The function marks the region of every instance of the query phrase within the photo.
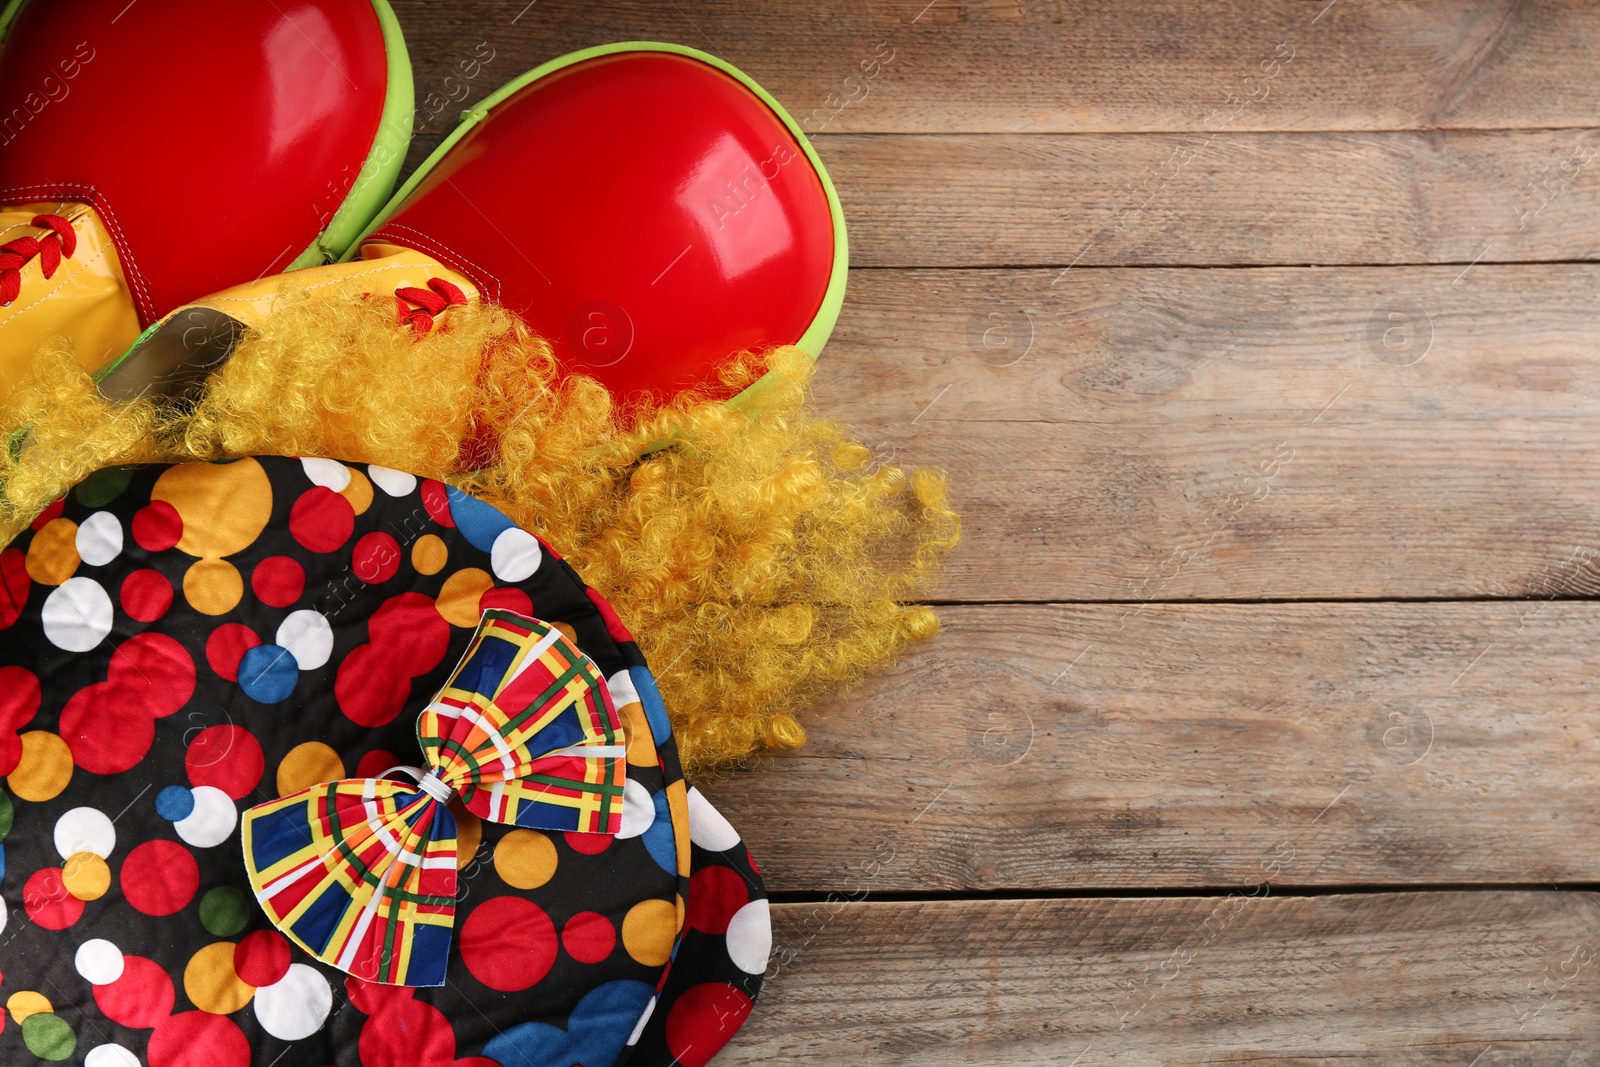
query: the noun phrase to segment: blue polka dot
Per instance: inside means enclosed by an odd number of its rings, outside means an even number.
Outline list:
[[[631,667],[628,674],[632,681],[647,715],[647,721],[658,745],[671,736],[671,724],[660,693],[649,670],[641,667]]]
[[[617,980],[600,985],[582,998],[572,1011],[565,1030],[543,1022],[525,1022],[501,1033],[484,1047],[484,1055],[507,1067],[568,1067],[573,1064],[610,1064],[616,1061],[654,992],[651,986],[636,980]]]
[[[655,810],[655,821],[640,837],[652,859],[665,871],[673,874],[677,873],[677,853],[675,836],[665,790],[655,793],[652,799]]]
[[[162,789],[156,798],[155,804],[158,815],[167,820],[176,822],[191,814],[195,806],[193,794],[189,789],[175,784]]]
[[[0,880],[4,879],[6,865],[5,860],[5,852],[3,844],[0,844]]]
[[[247,696],[263,704],[279,703],[293,694],[299,675],[298,663],[290,651],[274,644],[264,644],[248,650],[241,661],[238,673],[239,684]]]
[[[458,529],[471,545],[484,552],[491,552],[495,541],[506,530],[512,528],[515,524],[499,510],[453,487],[446,486],[446,490],[450,513]]]

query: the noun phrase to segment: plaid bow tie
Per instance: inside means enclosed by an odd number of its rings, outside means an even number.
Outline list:
[[[447,967],[457,888],[457,828],[447,804],[455,797],[481,818],[521,827],[615,835],[621,828],[626,771],[624,734],[605,682],[593,664],[553,626],[506,611],[486,611],[464,657],[439,695],[420,715],[417,730],[427,769],[415,784],[386,779],[350,779],[316,785],[249,809],[242,818],[243,855],[255,894],[274,925],[314,957],[364,980],[413,987],[443,985]]]

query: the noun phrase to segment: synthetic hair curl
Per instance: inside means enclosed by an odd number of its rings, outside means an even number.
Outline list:
[[[619,407],[600,383],[559,373],[551,348],[502,308],[454,308],[420,344],[380,301],[284,298],[263,326],[247,332],[231,358],[195,399],[113,405],[100,396],[63,340],[44,346],[29,378],[0,407],[12,447],[0,451],[0,544],[8,543],[51,502],[101,466],[270,454],[325,457],[392,467],[448,482],[501,508],[511,519],[545,539],[617,608],[649,658],[672,716],[687,774],[703,776],[764,750],[793,750],[805,742],[798,715],[939,630],[934,610],[907,603],[923,591],[960,534],[942,471],[870,466],[870,451],[806,406],[812,361],[796,348],[746,356],[725,367],[719,388]],[[754,403],[730,405],[719,399],[763,376]]]

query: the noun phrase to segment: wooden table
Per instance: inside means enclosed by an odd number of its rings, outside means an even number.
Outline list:
[[[817,389],[820,408],[853,424],[883,460],[946,466],[966,520],[966,540],[937,592],[948,628],[898,668],[810,717],[810,746],[707,788],[751,842],[780,904],[772,979],[750,1025],[718,1063],[836,1065],[1364,1064],[1600,1064],[1600,706],[1589,671],[1600,656],[1600,351],[1600,8],[1555,0],[1215,0],[870,0],[409,1],[396,3],[416,60],[421,158],[463,105],[546,58],[583,46],[643,37],[714,51],[759,79],[810,129],[841,190],[853,240],[850,294]],[[460,63],[488,55],[482,74],[464,86]]]

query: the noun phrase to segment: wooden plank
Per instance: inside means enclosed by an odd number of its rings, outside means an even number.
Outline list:
[[[1479,266],[1474,267],[1208,270],[1071,270],[1061,281],[1050,271],[858,271],[816,384],[819,407],[851,425],[883,462],[935,463],[949,468],[967,534],[937,595],[958,600],[1547,596],[1600,590],[1590,557],[1600,513],[1600,361],[1594,360],[1600,272],[1588,265]]]
[[[838,185],[850,228],[853,266],[1021,266],[1485,263],[1593,259],[1599,251],[1600,132],[1563,130],[1516,132],[1141,134],[942,136],[844,135],[818,138],[819,149]]]
[[[776,907],[774,974],[748,1025],[716,1062],[732,1067],[770,1063],[908,1065],[1005,1064],[1009,1067],[1100,1067],[1107,1064],[1323,1063],[1473,1065],[1593,1063],[1595,1034],[1600,1033],[1600,906],[1592,893],[1472,892],[1270,897],[795,904]]]
[[[1206,5],[1203,18],[1179,0],[1133,3],[1122,0],[816,0],[628,2],[458,0],[444,8],[427,0],[395,0],[417,70],[417,96],[435,131],[462,104],[558,53],[598,44],[645,38],[675,41],[715,52],[757,77],[811,129],[863,132],[1101,132],[1111,130],[1250,130],[1474,128],[1593,125],[1600,116],[1600,86],[1590,73],[1600,31],[1589,7],[1579,2],[1486,0],[1332,4],[1325,0],[1223,0]],[[463,90],[460,62],[492,53],[487,69]]]
[[[1568,130],[1510,132],[1171,134],[1026,135],[1022,136],[822,135],[815,142],[839,190],[849,227],[853,267],[1016,267],[1169,266],[1482,264],[1590,260],[1600,256],[1600,130]],[[406,166],[417,166],[442,138],[442,130],[415,139]]]
[[[945,610],[946,630],[896,672],[872,679],[843,701],[805,717],[811,739],[805,748],[704,788],[747,838],[775,887],[790,891],[901,892],[1123,889],[1153,887],[1600,883],[1592,829],[1600,820],[1600,709],[1591,664],[1600,660],[1600,624],[1591,602],[1528,602],[1225,605],[971,606]]]

